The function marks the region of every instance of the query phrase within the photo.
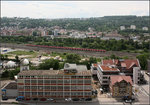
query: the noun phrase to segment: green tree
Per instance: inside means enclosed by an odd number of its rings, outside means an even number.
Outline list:
[[[66,62],[69,63],[78,63],[79,61],[80,60],[81,60],[80,56],[77,54],[67,54],[66,57]]]

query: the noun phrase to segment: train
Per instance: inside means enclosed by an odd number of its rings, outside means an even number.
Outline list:
[[[95,49],[81,48],[67,47],[54,46],[40,45],[26,44],[26,46],[35,47],[47,48],[58,49],[71,50],[85,51],[89,51],[98,52],[106,52],[106,50],[99,49]]]

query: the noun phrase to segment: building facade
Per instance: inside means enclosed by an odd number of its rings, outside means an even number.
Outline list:
[[[99,80],[101,86],[105,88],[108,88],[110,83],[110,76],[113,75],[119,75],[120,71],[120,70],[112,66],[100,65],[98,67],[97,76]]]
[[[132,81],[130,76],[110,76],[110,86],[109,84],[111,95],[112,93],[112,97],[122,97],[127,96],[132,97]]]
[[[35,70],[23,71],[18,74],[18,79],[17,83],[18,87],[18,96],[23,96],[26,98],[51,98],[55,99],[70,98],[91,98],[92,93],[91,78],[91,72],[86,70],[87,71],[78,71],[74,69],[70,70]]]

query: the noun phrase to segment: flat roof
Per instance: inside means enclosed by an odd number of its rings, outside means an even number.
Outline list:
[[[104,71],[120,71],[118,70],[120,69],[116,68],[109,66],[104,65],[100,65],[100,66],[103,72]]]
[[[66,75],[66,73],[64,73],[64,70],[25,70],[27,71],[22,71],[19,73],[18,74],[18,75],[27,76],[44,76],[57,75]],[[72,75],[81,75],[90,76],[91,75],[91,71],[89,70],[83,70],[85,71],[81,71],[74,74]]]

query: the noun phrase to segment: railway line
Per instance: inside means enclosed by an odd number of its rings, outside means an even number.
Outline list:
[[[70,53],[74,53],[87,56],[102,57],[107,56],[111,56],[109,55],[113,54],[117,56],[127,56],[131,58],[135,58],[138,54],[139,53],[133,53],[118,51],[108,51],[104,50],[92,49],[74,48],[68,47],[64,47],[48,46],[39,45],[25,44],[16,44],[12,43],[14,44],[10,43],[0,43],[0,47],[7,47],[15,49],[17,48],[19,49],[23,49],[32,50],[46,52],[53,52],[66,53],[64,52]]]

